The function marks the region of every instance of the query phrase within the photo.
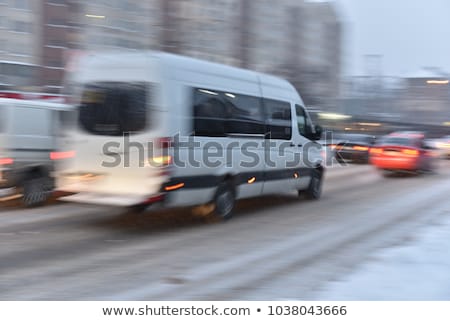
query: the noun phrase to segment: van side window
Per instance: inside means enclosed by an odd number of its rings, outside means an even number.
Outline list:
[[[228,118],[226,128],[226,132],[230,134],[234,133],[243,134],[259,134],[263,135],[265,132],[265,128],[260,98],[246,95],[227,93],[223,93],[223,98],[227,106]]]
[[[51,136],[52,132],[51,123],[51,111],[46,109],[38,108],[32,108],[19,106],[15,106],[10,121],[10,125],[14,130],[14,134],[18,135],[31,136]]]
[[[265,99],[263,100],[266,113],[266,117],[267,129],[272,139],[282,139],[287,140],[291,139],[292,135],[292,125],[291,108],[290,103],[286,102],[269,99]]]
[[[298,105],[296,105],[296,113],[298,128],[300,135],[305,136],[307,135],[307,128],[308,124],[307,119],[305,112],[305,111],[302,106]]]
[[[194,131],[196,136],[225,136],[226,107],[220,96],[220,93],[215,91],[203,89],[194,89],[194,104],[193,108],[194,124]]]
[[[194,124],[194,132],[196,136],[207,136],[216,137],[225,136],[228,134],[239,134],[262,135],[265,133],[265,127],[261,103],[261,99],[258,97],[228,92],[224,92],[211,89],[202,89],[198,88],[194,90],[194,104],[193,108]]]

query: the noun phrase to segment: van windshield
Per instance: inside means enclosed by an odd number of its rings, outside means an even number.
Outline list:
[[[79,110],[79,124],[81,128],[92,134],[99,135],[116,136],[120,136],[127,133],[139,132],[146,128],[147,120],[147,92],[148,84],[142,83],[99,82],[89,84],[84,87]]]

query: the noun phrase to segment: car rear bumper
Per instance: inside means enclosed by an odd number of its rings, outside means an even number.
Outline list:
[[[21,193],[20,195],[16,187],[10,187],[6,188],[0,188],[0,203],[9,201],[23,197]]]
[[[376,167],[380,169],[391,170],[406,170],[410,171],[417,170],[418,168],[418,163],[417,159],[411,159],[399,157],[383,158],[376,157],[372,157],[371,159],[371,163]]]
[[[335,153],[336,158],[339,160],[357,161],[364,162],[368,162],[369,156],[368,152],[362,151],[354,151],[336,150]]]

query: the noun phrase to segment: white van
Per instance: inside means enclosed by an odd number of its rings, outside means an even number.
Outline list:
[[[236,199],[296,190],[314,199],[320,198],[323,173],[321,146],[313,141],[320,138],[321,128],[313,125],[296,90],[285,80],[264,74],[166,53],[151,52],[92,54],[82,59],[70,82],[78,94],[77,123],[65,132],[61,151],[73,156],[62,161],[57,176],[57,190],[74,194],[61,199],[68,201],[110,205],[143,207],[158,202],[165,206],[187,206],[210,204],[216,214],[225,218],[230,217]]]
[[[43,203],[51,193],[54,183],[51,174],[54,169],[54,163],[51,158],[55,155],[56,145],[61,115],[69,111],[71,107],[67,105],[47,102],[27,100],[0,98],[0,203],[15,199],[21,199],[26,206],[33,206]]]

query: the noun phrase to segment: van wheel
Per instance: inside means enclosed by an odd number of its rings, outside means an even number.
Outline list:
[[[318,170],[317,169],[313,171],[311,176],[311,180],[307,189],[305,190],[299,191],[299,196],[304,195],[307,199],[314,200],[320,199],[322,193],[323,177],[322,173]]]
[[[128,210],[127,212],[131,214],[139,214],[145,212],[149,207],[149,205],[147,204],[141,203],[143,204],[138,204],[130,206],[126,209]]]
[[[50,179],[45,177],[34,177],[36,178],[31,178],[27,180],[23,183],[23,196],[22,203],[27,207],[32,207],[42,205],[46,202],[50,194],[51,187],[50,186]]]
[[[218,217],[224,220],[228,220],[232,217],[235,201],[235,191],[231,182],[227,182],[225,181],[220,184],[216,192],[213,203],[214,207],[213,214]]]

